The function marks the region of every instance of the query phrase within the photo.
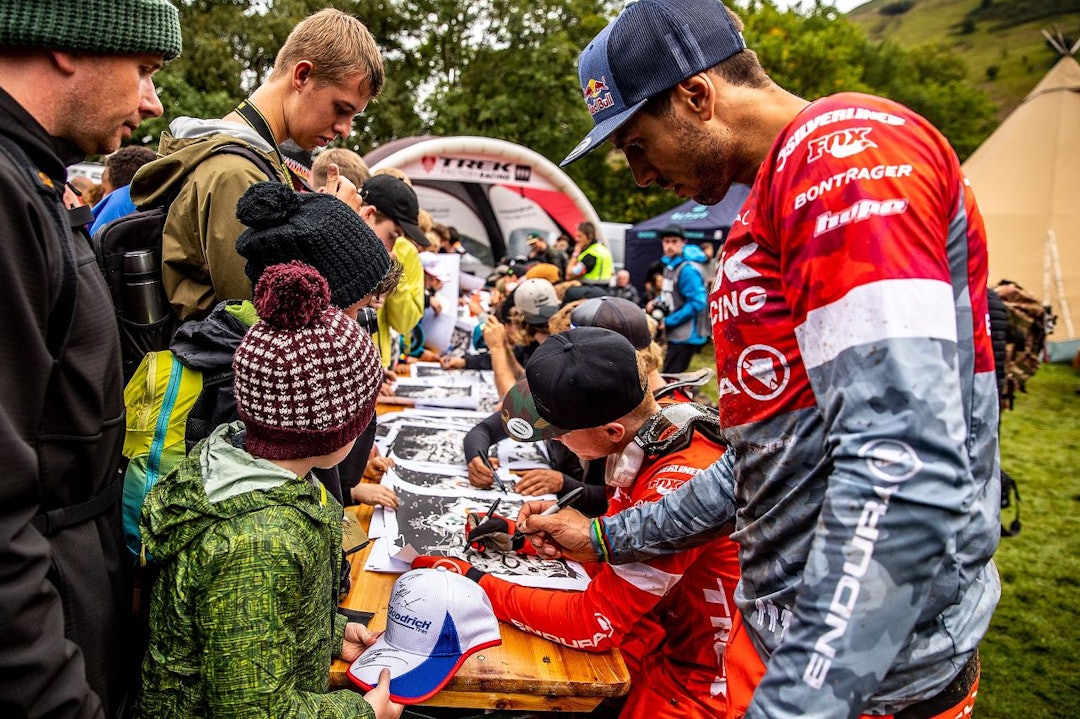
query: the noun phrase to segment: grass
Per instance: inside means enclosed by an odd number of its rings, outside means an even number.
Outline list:
[[[1001,433],[1002,464],[1017,481],[1022,499],[1022,529],[1018,536],[1003,538],[995,558],[1002,580],[1002,596],[988,634],[981,647],[982,675],[975,715],[978,719],[1036,719],[1080,716],[1080,662],[1075,658],[1080,644],[1080,483],[1080,376],[1065,364],[1043,365],[1015,402],[1015,409],[1003,413]],[[690,368],[715,367],[711,343],[694,357]],[[716,399],[715,379],[702,392],[714,403]],[[1006,522],[1013,520],[1013,508],[1003,510]]]
[[[1065,364],[1044,365],[1028,384],[1028,392],[1017,397],[1014,410],[1005,412],[1002,421],[1002,464],[1020,484],[1023,528],[1018,536],[1003,539],[995,558],[1002,578],[1002,597],[981,649],[983,672],[975,715],[980,719],[1080,717],[1080,665],[1075,658],[1080,642],[1080,602],[1076,601],[1080,580],[1080,406],[1080,377]],[[1012,509],[1006,509],[1005,518],[1011,521]]]
[[[1063,10],[1053,17],[1004,27],[1002,23],[991,21],[979,21],[974,32],[965,35],[959,31],[965,15],[979,5],[979,0],[917,0],[911,10],[899,16],[883,16],[877,11],[893,0],[875,0],[853,10],[846,17],[859,25],[874,39],[887,39],[907,48],[929,43],[943,43],[950,46],[964,59],[968,69],[968,79],[988,92],[992,100],[999,105],[1002,117],[1015,108],[1060,57],[1056,52],[1047,46],[1041,33],[1042,29],[1052,30],[1056,26],[1075,39],[1080,14]],[[987,69],[995,66],[998,72],[993,80],[988,79]]]

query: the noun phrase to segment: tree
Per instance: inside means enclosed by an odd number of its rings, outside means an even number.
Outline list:
[[[145,123],[142,141],[152,144],[175,116],[221,117],[264,79],[289,31],[307,15],[329,4],[361,18],[373,33],[383,53],[387,80],[381,95],[355,122],[352,134],[339,143],[363,154],[391,140],[422,134],[477,134],[526,145],[558,163],[593,125],[582,100],[576,67],[578,54],[621,8],[619,0],[321,0],[179,0],[185,52],[157,75],[166,118]],[[784,88],[810,99],[841,91],[873,92],[904,102],[936,124],[965,157],[992,129],[995,110],[984,94],[965,82],[961,62],[945,48],[922,48],[911,51],[869,41],[861,30],[819,0],[809,7],[780,11],[771,0],[748,0],[732,4],[746,23],[745,37],[773,78]],[[566,168],[604,218],[634,222],[655,215],[674,204],[674,198],[663,189],[637,189],[620,153],[600,150]]]
[[[830,6],[817,3],[809,9],[780,11],[770,0],[751,0],[744,16],[746,42],[757,52],[764,68],[776,82],[793,93],[810,100],[841,91],[867,92],[887,97],[906,105],[928,119],[950,140],[962,160],[989,135],[996,123],[996,108],[985,93],[967,81],[963,60],[946,46],[926,46],[905,50],[894,44],[873,42],[856,26]]]

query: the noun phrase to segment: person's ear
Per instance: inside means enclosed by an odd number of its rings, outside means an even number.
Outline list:
[[[76,53],[59,50],[52,50],[50,53],[53,63],[62,73],[70,75],[75,73],[78,68],[78,57]]]
[[[708,73],[702,72],[694,75],[679,83],[675,88],[673,94],[673,102],[682,106],[697,116],[701,121],[709,121],[713,115],[713,103],[717,89],[712,77]]]
[[[364,203],[358,211],[360,217],[369,227],[373,227],[375,223],[376,208],[372,205]]]
[[[618,444],[622,441],[626,434],[626,428],[621,424],[617,422],[612,422],[605,425],[603,428],[605,435],[610,442],[614,444]]]
[[[306,84],[308,84],[312,79],[313,66],[311,62],[306,60],[300,60],[294,65],[292,73],[292,86],[299,93]]]

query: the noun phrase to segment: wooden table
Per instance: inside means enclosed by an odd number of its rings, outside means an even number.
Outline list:
[[[476,653],[467,660],[444,689],[424,704],[430,706],[514,710],[565,711],[587,712],[595,708],[603,698],[623,695],[629,690],[630,678],[618,650],[599,654],[574,650],[519,630],[505,623],[499,623],[503,644]],[[363,571],[363,567],[370,550],[369,546],[349,556],[352,566],[352,588],[342,607],[376,613],[369,625],[374,630],[386,629],[387,607],[393,584],[398,575]],[[358,689],[347,676],[348,664],[336,659],[331,668],[330,683],[332,687],[347,687]],[[347,507],[346,512],[355,513],[365,528],[370,522],[372,507]]]

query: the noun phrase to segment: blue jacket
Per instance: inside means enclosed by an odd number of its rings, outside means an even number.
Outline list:
[[[708,341],[710,329],[708,324],[706,279],[704,275],[704,268],[708,261],[703,251],[696,245],[687,243],[680,255],[670,258],[665,256],[661,259],[665,267],[664,276],[663,298],[672,310],[664,320],[668,341],[677,344],[703,345]]]
[[[130,185],[126,185],[111,192],[107,195],[92,208],[92,213],[95,219],[90,228],[91,237],[104,225],[111,221],[135,212],[137,209],[130,196]]]

